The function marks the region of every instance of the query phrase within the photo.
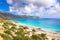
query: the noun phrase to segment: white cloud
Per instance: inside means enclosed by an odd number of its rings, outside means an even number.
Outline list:
[[[33,5],[40,6],[44,6],[48,7],[55,4],[56,2],[56,0],[27,0],[24,2],[35,4]]]
[[[10,12],[15,12],[19,14],[30,15],[35,15],[39,16],[43,18],[47,18],[45,17],[50,18],[60,18],[60,7],[58,2],[57,4],[57,0],[8,0],[10,1],[7,0],[7,3],[12,4],[12,6],[10,6]],[[29,5],[26,5],[27,4]],[[46,8],[47,8],[47,9],[46,10]]]
[[[9,4],[12,4],[13,3],[12,0],[7,0],[8,5]]]
[[[30,13],[34,11],[35,11],[36,7],[31,4],[29,5],[24,7],[25,13]]]

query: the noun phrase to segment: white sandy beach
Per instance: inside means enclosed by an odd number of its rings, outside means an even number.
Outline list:
[[[60,33],[48,32],[43,30],[39,28],[33,27],[29,25],[25,25],[20,23],[14,23],[18,25],[26,26],[30,29],[27,29],[27,31],[32,31],[30,30],[35,29],[36,30],[35,34],[39,34],[43,33],[47,34],[47,36],[49,39],[50,40],[53,38],[56,40],[58,40],[59,39],[60,40],[60,34]],[[32,35],[32,34],[31,33],[31,35]]]
[[[20,26],[21,24],[24,28],[25,26],[29,28],[25,30],[30,32],[30,35],[29,36],[33,35],[32,34],[31,30],[32,31],[33,28],[35,31],[34,33],[36,34],[40,34],[43,33],[47,35],[48,39],[51,40],[53,38],[57,40],[58,38],[60,40],[60,33],[56,33],[50,32],[45,31],[39,28],[31,27],[33,26],[26,25],[19,23],[18,23],[11,21],[12,23],[18,25],[16,27]],[[0,32],[1,33],[3,33],[3,30],[0,30]],[[1,26],[0,26],[0,29],[3,27]],[[1,40],[2,40],[1,36],[0,39]]]

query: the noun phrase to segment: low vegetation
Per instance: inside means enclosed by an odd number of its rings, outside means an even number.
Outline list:
[[[23,31],[29,28],[27,27],[23,27],[21,24],[21,28],[19,25],[17,29],[17,25],[12,23],[8,21],[2,20],[4,21],[0,20],[0,23],[4,23],[1,25],[0,26],[1,26],[5,29],[2,30],[4,30],[2,34],[0,31],[0,35],[2,39],[3,37],[3,40],[48,40],[47,36],[45,36],[47,35],[43,33],[39,34],[33,34],[35,31],[33,28],[32,31],[33,32],[31,36],[29,36],[30,34],[28,33],[31,33],[27,31]],[[27,32],[27,33],[26,34],[26,32]],[[28,36],[28,34],[29,34],[29,35]]]

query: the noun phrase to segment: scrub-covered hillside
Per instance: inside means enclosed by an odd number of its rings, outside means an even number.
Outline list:
[[[18,25],[9,20],[6,20],[0,19],[0,40],[48,40],[47,36],[45,36],[47,35],[43,33],[39,34],[35,34],[36,30],[34,29],[30,29],[26,26]]]

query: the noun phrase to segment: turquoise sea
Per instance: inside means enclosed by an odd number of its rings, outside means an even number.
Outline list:
[[[29,18],[31,19],[23,18],[25,19],[13,19],[14,21],[22,24],[29,25],[33,27],[37,27],[42,29],[43,30],[51,32],[59,32],[60,34],[60,19],[52,18],[43,18],[37,19],[33,19]]]

